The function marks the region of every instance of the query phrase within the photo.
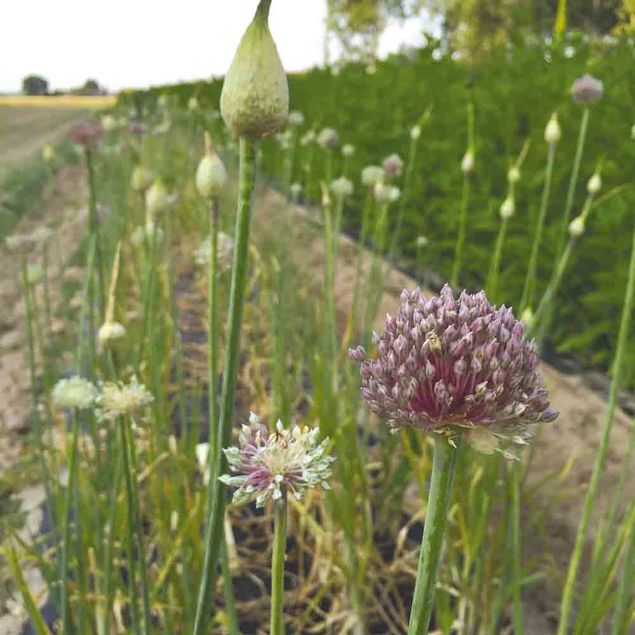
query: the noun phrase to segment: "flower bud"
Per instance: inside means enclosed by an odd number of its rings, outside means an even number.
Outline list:
[[[515,212],[515,202],[513,196],[508,196],[501,205],[500,210],[500,216],[503,220],[507,220],[513,216]]]
[[[146,211],[150,216],[154,216],[165,211],[169,205],[169,195],[167,190],[161,180],[157,179],[148,190],[146,193]]]
[[[99,328],[98,337],[99,344],[102,349],[105,348],[113,342],[124,337],[126,334],[126,330],[124,326],[118,322],[112,321],[107,321]]]
[[[47,162],[52,162],[55,158],[55,152],[54,148],[50,144],[46,144],[42,149],[42,158]]]
[[[412,140],[416,140],[420,138],[421,132],[421,127],[418,125],[416,125],[411,128],[410,132],[410,136]]]
[[[533,319],[533,310],[528,306],[522,313],[521,318],[520,318],[526,329],[527,329],[531,326]]]
[[[473,171],[474,167],[475,159],[473,151],[468,150],[463,157],[461,164],[461,169],[463,173],[467,175]]]
[[[595,172],[590,178],[587,184],[587,190],[589,194],[593,195],[597,194],[600,190],[602,185],[601,177],[599,173]]]
[[[199,104],[198,100],[196,96],[193,96],[189,98],[187,105],[188,111],[193,112],[198,110],[199,108]]]
[[[419,235],[416,240],[416,244],[417,248],[423,248],[429,245],[429,240],[426,236],[422,235]]]
[[[508,182],[513,185],[519,182],[521,175],[519,168],[514,166],[508,170],[507,177]]]
[[[283,128],[287,120],[289,105],[289,96],[287,80],[275,43],[271,35],[268,25],[269,4],[261,0],[254,18],[242,38],[226,76],[221,93],[221,113],[226,124],[237,136],[243,136],[256,140],[275,133]]]
[[[195,180],[197,189],[200,195],[205,198],[211,198],[219,194],[225,187],[228,179],[225,167],[219,156],[213,149],[208,135],[206,135],[206,153],[200,162],[196,172]]]
[[[131,180],[131,186],[134,191],[143,192],[152,184],[153,178],[152,172],[147,168],[137,164],[132,173]]]
[[[546,142],[551,145],[559,142],[561,138],[561,130],[556,113],[553,113],[551,116],[545,129],[544,137]]]
[[[578,216],[571,221],[568,228],[571,238],[578,238],[584,234],[585,228],[585,220],[584,216]]]

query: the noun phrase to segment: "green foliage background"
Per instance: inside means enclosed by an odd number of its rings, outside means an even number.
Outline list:
[[[635,141],[631,137],[631,127],[635,124],[633,68],[635,55],[634,40],[590,41],[583,35],[569,37],[558,45],[518,42],[497,50],[477,67],[444,54],[439,60],[438,43],[378,63],[374,74],[368,74],[363,64],[347,64],[336,76],[324,68],[290,76],[291,107],[306,114],[307,127],[334,127],[340,132],[342,143],[352,143],[356,148],[351,174],[357,179],[362,166],[379,162],[392,151],[407,157],[410,128],[429,105],[433,111],[420,139],[415,180],[408,194],[400,254],[406,268],[414,268],[415,238],[422,233],[431,240],[425,254],[426,267],[437,271],[443,280],[450,276],[461,191],[460,161],[467,144],[467,104],[473,102],[476,115],[476,166],[472,189],[462,285],[475,290],[484,284],[499,223],[498,208],[506,193],[506,171],[527,137],[532,142],[517,191],[517,211],[510,223],[503,259],[498,301],[513,305],[520,299],[543,182],[546,162],[545,125],[551,113],[557,110],[563,132],[556,159],[553,190],[539,267],[539,278],[545,285],[551,270],[583,107],[572,102],[569,92],[573,79],[588,71],[605,82],[605,97],[592,107],[590,126],[572,215],[579,213],[586,193],[586,181],[601,161],[603,176],[603,194],[618,186],[627,186],[596,210],[578,247],[559,294],[553,329],[548,339],[559,351],[572,351],[586,367],[609,368],[615,341],[626,276],[632,225],[635,220]],[[158,93],[169,93],[184,106],[193,93],[205,109],[217,109],[221,80],[159,88],[133,95],[138,104],[152,108]],[[354,234],[358,227],[363,194],[358,181],[354,201],[346,208],[345,227]],[[264,144],[264,170],[274,177],[278,176],[277,145],[272,139]],[[299,149],[295,177],[301,181],[304,149]],[[631,385],[634,377],[635,349],[632,345],[629,363]]]

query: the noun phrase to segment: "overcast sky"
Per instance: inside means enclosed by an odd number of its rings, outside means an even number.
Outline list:
[[[106,2],[91,0],[3,0],[2,19],[0,26],[0,92],[20,91],[22,78],[30,73],[41,74],[49,80],[51,88],[67,88],[80,85],[89,77],[112,90],[205,78],[225,73],[242,33],[253,15],[258,0],[110,0]],[[324,23],[326,0],[273,0],[270,23],[286,70],[301,70],[322,62]],[[402,43],[420,44],[421,21],[402,25],[390,25],[381,42],[381,54],[397,50]]]

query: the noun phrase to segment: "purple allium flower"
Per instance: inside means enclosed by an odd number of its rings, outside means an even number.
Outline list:
[[[571,88],[571,92],[574,102],[584,104],[593,103],[602,98],[604,89],[603,82],[595,78],[589,74],[586,74],[575,80]]]
[[[403,162],[398,154],[392,154],[384,159],[383,163],[383,167],[386,175],[390,178],[397,177],[401,175],[403,168]]]
[[[237,487],[233,497],[235,503],[245,503],[255,500],[257,508],[264,506],[266,499],[270,497],[275,501],[288,494],[300,500],[309,489],[318,486],[329,489],[327,480],[331,473],[330,466],[334,459],[326,454],[328,439],[318,442],[319,429],[295,426],[289,430],[284,428],[280,420],[276,423],[276,432],[271,433],[255,414],[251,413],[248,425],[243,425],[240,433],[238,447],[231,447],[224,450],[232,475],[223,475],[219,479],[229,486]]]
[[[482,291],[476,294],[462,293],[456,301],[450,287],[445,285],[438,296],[426,299],[419,289],[401,292],[402,303],[395,319],[388,316],[382,335],[372,334],[378,357],[368,358],[362,346],[349,350],[350,357],[361,364],[362,396],[368,407],[395,429],[410,426],[454,437],[466,428],[468,441],[484,452],[498,450],[499,442],[504,441],[503,454],[513,456],[504,448],[511,443],[524,444],[530,424],[555,420],[557,412],[549,408],[547,393],[537,372],[538,357],[534,343],[524,340],[524,325],[515,319],[510,308],[492,306]]]
[[[76,122],[69,129],[68,135],[72,142],[77,145],[86,146],[96,145],[103,137],[103,128],[100,122],[88,119],[84,119]]]

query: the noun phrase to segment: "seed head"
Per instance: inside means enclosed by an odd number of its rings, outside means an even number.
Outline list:
[[[289,96],[287,80],[275,43],[271,35],[268,24],[268,10],[262,1],[253,20],[242,37],[223,84],[220,103],[222,116],[226,124],[235,134],[256,140],[274,134],[285,127],[289,110]]]
[[[602,98],[604,90],[603,82],[595,78],[589,74],[586,74],[574,81],[571,90],[573,101],[577,103],[588,104],[596,102]]]
[[[85,119],[77,122],[72,125],[69,130],[69,136],[71,140],[75,145],[87,147],[95,145],[100,142],[103,137],[103,130],[102,125],[98,122],[93,120]]]
[[[403,168],[403,160],[396,154],[392,154],[385,158],[383,162],[383,166],[385,174],[390,178],[397,177],[401,175]]]
[[[90,381],[78,376],[74,376],[69,378],[60,380],[55,384],[52,394],[54,404],[60,408],[67,408],[86,409],[92,407],[97,397],[97,389]]]
[[[352,349],[349,353],[353,360],[361,363],[362,397],[368,407],[395,429],[409,426],[454,437],[466,430],[468,441],[474,441],[482,449],[487,439],[505,454],[509,446],[525,443],[531,424],[553,420],[558,414],[549,408],[547,393],[537,372],[538,357],[534,343],[523,340],[524,328],[507,307],[493,308],[482,291],[476,294],[462,293],[456,301],[450,287],[446,284],[439,295],[426,299],[419,289],[402,291],[402,303],[395,319],[388,316],[382,335],[372,334],[377,357],[368,357],[363,348]]]
[[[309,489],[319,486],[325,489],[331,489],[327,481],[331,474],[331,464],[334,459],[327,454],[328,439],[318,441],[319,429],[295,426],[291,429],[285,429],[279,420],[276,425],[276,431],[270,434],[268,428],[261,423],[257,415],[251,413],[248,425],[242,426],[238,446],[224,449],[232,475],[224,475],[219,478],[226,485],[239,488],[234,492],[233,499],[234,503],[247,503],[255,500],[257,507],[262,507],[269,497],[275,502],[288,494],[300,500]]]
[[[561,138],[561,129],[558,120],[557,114],[553,113],[550,118],[545,129],[544,137],[546,142],[551,145],[557,144]]]

